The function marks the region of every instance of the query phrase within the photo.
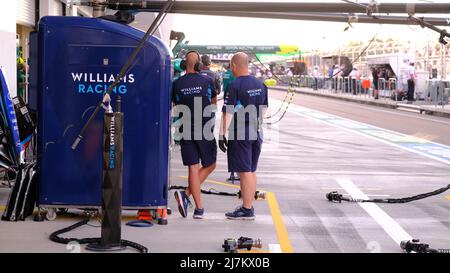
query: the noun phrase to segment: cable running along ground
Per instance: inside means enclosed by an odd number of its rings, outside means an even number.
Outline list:
[[[450,189],[450,184],[445,187],[438,189],[434,191],[430,192],[409,197],[401,198],[395,198],[373,199],[356,199],[349,197],[345,197],[341,194],[336,191],[331,192],[326,194],[326,198],[331,202],[337,202],[341,203],[343,201],[358,203],[365,203],[369,202],[376,203],[391,203],[389,204],[398,203],[407,203],[419,200],[440,194]]]
[[[58,236],[60,235],[71,231],[75,229],[84,225],[88,225],[89,219],[86,219],[70,226],[57,231],[53,232],[49,237],[50,240],[56,243],[65,244],[67,244],[71,242],[76,242],[80,244],[86,244],[101,243],[102,239],[100,238],[84,238],[80,239],[76,238],[65,238]],[[143,253],[147,253],[148,249],[144,246],[141,245],[137,243],[126,240],[121,240],[121,244],[125,246],[128,246],[138,250],[139,252]]]

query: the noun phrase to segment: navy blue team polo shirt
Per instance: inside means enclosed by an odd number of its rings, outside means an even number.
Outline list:
[[[259,123],[262,119],[261,107],[268,107],[268,91],[266,86],[259,80],[252,76],[241,76],[231,83],[226,90],[224,100],[224,105],[222,109],[222,113],[233,113],[233,119],[229,129],[227,159],[228,157],[228,172],[256,172],[262,144],[262,138],[259,129]],[[252,115],[247,113],[249,107],[254,106]]]
[[[233,120],[230,127],[230,133],[229,138],[235,137],[236,138],[241,130],[245,130],[245,139],[239,138],[239,140],[249,140],[252,135],[250,132],[255,133],[259,130],[258,118],[262,119],[260,111],[260,107],[268,107],[268,93],[267,86],[253,76],[249,75],[250,76],[242,76],[238,78],[229,85],[224,96],[224,104],[221,112],[233,113]],[[245,119],[239,118],[238,119],[240,110],[245,112],[247,106],[253,106],[256,111],[256,115],[252,115],[247,113],[244,115]]]
[[[207,122],[211,120],[211,118],[213,123],[215,118],[214,111],[210,117],[203,117],[199,120],[202,124],[195,124],[196,120],[194,115],[198,115],[202,116],[204,109],[210,105],[213,98],[217,96],[217,94],[213,80],[206,76],[201,75],[197,73],[189,73],[177,79],[173,84],[173,102],[177,105],[186,105],[191,111],[191,124],[190,128],[180,128],[180,132],[182,133],[187,129],[190,133],[190,139],[181,139],[181,153],[184,165],[188,166],[196,164],[201,161],[202,165],[206,167],[216,162],[217,150],[216,142],[214,139],[210,140],[205,139],[203,133],[203,128]],[[195,101],[196,98],[201,101],[201,108],[197,109],[194,109]],[[195,129],[202,130],[194,134]],[[181,112],[179,118],[183,118]],[[200,135],[200,139],[195,137]]]

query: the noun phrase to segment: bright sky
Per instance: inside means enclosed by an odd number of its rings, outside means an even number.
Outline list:
[[[173,24],[172,29],[176,31],[183,31],[186,35],[186,39],[192,44],[206,44],[213,45],[217,44],[258,45],[276,45],[283,44],[298,45],[302,50],[317,49],[325,50],[335,48],[350,41],[368,41],[378,32],[378,38],[386,38],[390,37],[415,43],[429,39],[438,39],[438,34],[428,29],[423,29],[419,26],[385,25],[354,23],[352,28],[344,32],[347,23],[333,22],[302,21],[270,19],[243,18],[176,14],[167,16],[172,19]],[[305,1],[285,0],[282,2],[309,2]],[[444,18],[450,18],[450,14],[437,16]],[[433,3],[445,2],[449,1],[433,0]],[[338,2],[334,1],[320,0],[323,2]],[[405,1],[409,2],[426,2],[424,1]],[[381,1],[385,2],[398,2],[396,1]]]

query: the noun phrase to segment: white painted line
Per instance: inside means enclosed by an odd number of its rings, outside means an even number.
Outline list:
[[[374,203],[358,203],[358,205],[364,209],[385,231],[396,243],[398,245],[400,245],[400,242],[404,240],[412,240],[413,238],[392,218],[386,213],[377,205]],[[355,199],[361,199],[365,200],[370,199],[362,191],[357,188],[351,180],[347,179],[336,179],[340,186],[344,189]]]
[[[280,244],[269,244],[268,247],[269,245],[269,249],[270,253],[282,253],[281,249]]]
[[[334,187],[323,187],[320,189],[325,190],[342,190],[342,188],[336,187],[332,188]],[[362,188],[362,190],[371,191],[375,191],[384,190],[381,188]]]
[[[366,194],[367,196],[378,197],[390,197],[390,195],[382,194]],[[343,194],[344,196],[348,196],[346,195],[351,196],[348,194]]]

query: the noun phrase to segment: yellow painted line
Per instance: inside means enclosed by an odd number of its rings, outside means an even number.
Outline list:
[[[278,239],[280,244],[281,250],[284,253],[293,253],[294,251],[290,241],[286,227],[284,223],[280,209],[276,198],[274,193],[269,191],[265,191],[266,193],[266,199],[268,203],[273,221],[274,223]],[[240,188],[240,186],[234,185],[212,180],[205,180],[205,182],[226,186],[227,187]],[[185,176],[180,176],[180,178],[187,179],[189,178]]]
[[[217,181],[213,180],[208,180],[208,179],[204,181],[210,183],[224,186],[229,187],[240,189],[240,186],[238,185],[231,184]],[[179,177],[184,179],[186,180],[189,178],[186,176],[179,176]],[[266,191],[262,189],[257,189],[260,191],[265,191],[266,193]]]
[[[222,182],[210,180],[206,180],[204,181],[212,184],[220,185],[228,187],[237,188],[235,189],[240,189],[240,186],[232,184],[230,184]]]
[[[228,187],[232,187],[235,188],[240,189],[240,186],[226,183],[212,180],[206,180],[204,181],[210,183],[224,186]],[[180,178],[182,178],[186,180],[189,178],[186,176],[180,176]]]
[[[3,212],[6,208],[6,206],[2,205],[0,205],[0,211]]]
[[[266,192],[266,196],[272,216],[277,234],[279,242],[280,242],[281,251],[284,253],[293,253],[294,251],[289,238],[287,230],[282,217],[281,211],[280,211],[278,203],[274,193],[272,192]]]
[[[449,195],[445,197],[448,199],[446,200],[450,200],[450,195]]]

